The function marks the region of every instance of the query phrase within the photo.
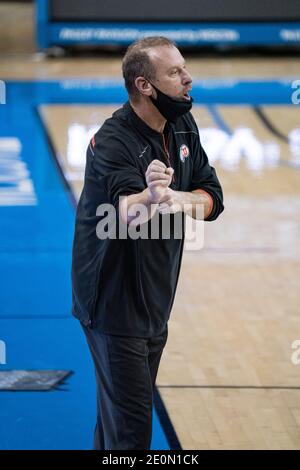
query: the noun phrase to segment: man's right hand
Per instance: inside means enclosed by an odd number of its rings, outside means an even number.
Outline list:
[[[153,160],[148,167],[145,175],[151,201],[152,204],[157,204],[161,202],[164,198],[167,192],[168,188],[171,183],[174,171],[171,167],[167,168],[165,164],[159,160]]]

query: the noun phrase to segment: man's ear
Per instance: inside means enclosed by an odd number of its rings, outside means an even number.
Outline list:
[[[143,77],[140,76],[135,79],[135,85],[139,92],[140,93],[145,96],[151,96],[153,91],[152,87],[148,80],[147,80]]]

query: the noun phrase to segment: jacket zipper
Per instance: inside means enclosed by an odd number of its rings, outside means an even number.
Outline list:
[[[166,155],[170,168],[171,166],[174,169],[171,163],[171,158],[168,150],[167,145],[164,134],[162,134],[163,145],[164,151]],[[175,171],[174,171],[172,179],[172,183],[175,183],[176,179],[175,178]]]

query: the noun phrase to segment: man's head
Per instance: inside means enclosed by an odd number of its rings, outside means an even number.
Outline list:
[[[184,59],[180,52],[172,41],[164,37],[149,37],[136,42],[129,46],[123,60],[122,69],[126,87],[131,101],[135,103],[151,97],[156,98],[157,94],[155,87],[167,95],[176,99],[189,101],[189,97],[188,92],[191,88],[192,80],[190,75],[186,68]]]

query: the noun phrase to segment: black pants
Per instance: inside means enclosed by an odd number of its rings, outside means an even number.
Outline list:
[[[91,329],[82,325],[91,353],[95,367],[97,387],[97,420],[94,437],[94,450],[123,450],[150,449],[152,429],[153,390],[162,353],[167,340],[167,329],[159,336],[151,338],[138,338],[108,335],[100,333],[96,328]]]

